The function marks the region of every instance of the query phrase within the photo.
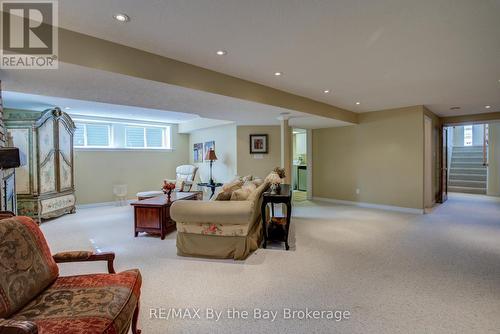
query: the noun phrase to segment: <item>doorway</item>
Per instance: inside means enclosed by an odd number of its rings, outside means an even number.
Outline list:
[[[493,183],[489,182],[489,176],[494,176],[495,160],[491,166],[490,161],[494,156],[494,152],[490,150],[490,124],[478,124],[474,123],[445,127],[447,144],[446,153],[442,154],[448,169],[445,182],[449,192],[484,195],[493,194],[496,190]]]
[[[305,129],[293,128],[292,133],[292,171],[291,169],[292,178],[293,200],[296,201],[304,201],[308,199],[310,164],[308,150],[308,131]]]

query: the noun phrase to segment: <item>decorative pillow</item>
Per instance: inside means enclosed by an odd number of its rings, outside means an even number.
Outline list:
[[[243,188],[233,192],[230,199],[232,201],[243,201],[247,200],[251,193],[252,192],[248,189],[243,189]]]
[[[223,185],[222,187],[222,191],[225,192],[231,193],[234,191],[239,189],[243,186],[244,182],[238,179],[236,179],[232,181]]]
[[[264,183],[264,180],[260,178],[254,178],[251,182],[257,187],[258,187]]]
[[[250,181],[247,181],[242,187],[242,188],[237,190],[232,193],[230,201],[242,201],[247,200],[252,193],[256,190],[256,186]]]
[[[244,182],[251,181],[253,180],[253,176],[252,175],[248,175],[243,177],[240,179]]]
[[[229,192],[221,191],[221,193],[220,191],[215,199],[215,201],[229,201],[231,199],[232,195],[233,192]]]
[[[247,190],[251,191],[250,192],[254,191],[257,187],[253,182],[254,181],[246,181],[241,188]]]

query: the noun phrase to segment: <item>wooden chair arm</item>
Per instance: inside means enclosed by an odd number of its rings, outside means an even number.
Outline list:
[[[36,324],[32,322],[28,321],[21,321],[6,319],[0,319],[0,334],[37,334],[38,330]]]
[[[0,220],[10,218],[15,216],[15,214],[13,212],[9,211],[0,211]]]
[[[110,273],[115,273],[114,267],[113,263],[116,255],[112,252],[95,253],[88,251],[70,251],[68,252],[61,252],[53,255],[53,259],[54,259],[56,263],[80,262],[99,261],[107,261],[108,271]]]

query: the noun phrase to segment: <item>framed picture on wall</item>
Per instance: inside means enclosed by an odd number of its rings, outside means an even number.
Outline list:
[[[251,134],[250,137],[250,154],[267,154],[268,152],[268,135],[266,134]]]
[[[204,148],[204,154],[202,155],[206,156],[207,152],[211,149],[215,150],[215,141],[207,141],[206,143],[205,141]]]
[[[203,143],[195,143],[193,146],[193,162],[196,163],[203,162]]]

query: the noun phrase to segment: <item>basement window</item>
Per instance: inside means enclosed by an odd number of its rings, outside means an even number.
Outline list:
[[[74,143],[75,147],[98,148],[107,148],[111,147],[111,125],[107,124],[97,123],[76,123],[76,128],[74,136]]]
[[[84,149],[111,149],[118,150],[122,149],[131,150],[167,150],[171,149],[171,126],[169,125],[158,123],[137,122],[125,120],[113,120],[105,121],[98,118],[93,119],[86,117],[83,119],[74,118],[76,128],[74,138],[74,147]]]

